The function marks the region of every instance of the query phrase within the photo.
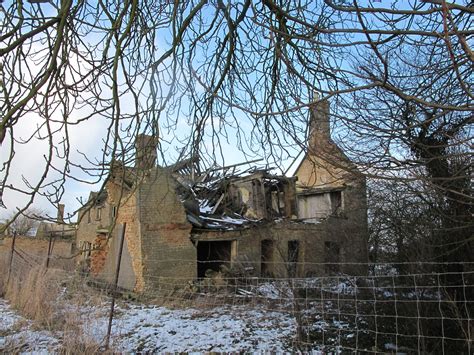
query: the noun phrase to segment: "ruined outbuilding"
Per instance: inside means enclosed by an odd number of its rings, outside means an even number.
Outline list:
[[[58,212],[56,220],[52,222],[42,221],[40,222],[36,231],[36,238],[40,238],[69,239],[73,240],[76,235],[76,224],[64,222],[64,214],[65,204],[58,204]]]
[[[170,167],[156,167],[156,138],[142,135],[137,137],[135,167],[125,167],[114,161],[103,191],[91,194],[88,202],[81,211],[77,234],[77,244],[82,251],[81,258],[93,275],[111,282],[117,261],[119,242],[119,226],[126,224],[124,251],[123,250],[119,285],[140,293],[180,285],[205,277],[209,271],[243,272],[247,275],[263,277],[306,277],[341,272],[364,272],[356,266],[367,261],[367,212],[365,179],[331,139],[329,127],[329,102],[323,101],[311,108],[307,153],[292,177],[273,175],[271,171],[253,168],[238,172],[244,166],[213,167],[200,172],[198,159],[183,160]]]

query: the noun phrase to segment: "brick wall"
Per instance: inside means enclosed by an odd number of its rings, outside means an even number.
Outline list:
[[[90,265],[90,270],[92,275],[96,276],[103,270],[106,260],[108,252],[107,239],[105,235],[97,235],[94,241],[93,247],[97,251],[92,252],[91,256]]]
[[[137,192],[138,213],[142,253],[144,268],[145,289],[150,292],[168,287],[172,283],[182,284],[196,278],[196,250],[190,239],[191,224],[187,220],[185,210],[182,203],[176,193],[176,182],[167,170],[160,168],[152,169]]]
[[[361,250],[362,242],[359,246],[355,241],[348,238],[354,231],[353,223],[347,219],[338,219],[332,217],[317,224],[297,223],[289,220],[278,222],[271,222],[240,231],[194,231],[192,238],[198,241],[216,241],[229,240],[236,241],[236,257],[233,261],[235,267],[245,267],[249,273],[257,276],[261,275],[261,246],[263,240],[273,240],[273,254],[272,261],[274,262],[273,271],[273,276],[288,276],[288,265],[282,264],[288,261],[288,243],[292,241],[299,241],[299,249],[298,266],[296,270],[296,276],[303,277],[327,275],[328,271],[324,264],[327,260],[325,246],[325,242],[329,241],[338,243],[341,247],[340,262],[366,262],[366,253]],[[351,274],[365,272],[365,271],[350,265],[339,270]]]
[[[76,248],[80,249],[84,242],[94,244],[98,235],[98,230],[107,230],[111,224],[112,218],[112,206],[106,202],[99,206],[94,206],[90,207],[87,205],[82,208],[79,212],[77,229],[76,234],[76,243],[75,241]],[[79,255],[75,258],[77,262],[83,259],[83,255]],[[98,213],[97,209],[101,209],[100,214],[100,219]]]
[[[159,168],[144,172],[143,179],[138,181],[135,188],[129,189],[123,188],[116,179],[108,181],[106,187],[108,194],[107,207],[118,206],[115,224],[107,241],[100,252],[96,252],[92,255],[93,273],[106,280],[111,282],[118,255],[118,238],[121,225],[126,224],[124,250],[119,283],[138,292],[146,292],[151,293],[171,283],[179,284],[196,279],[196,250],[190,239],[191,224],[187,220],[184,208],[175,191],[176,182],[166,170]],[[95,242],[97,237],[97,223],[87,223],[87,216],[82,220],[78,240]]]
[[[300,165],[295,174],[298,178],[297,188],[300,192],[304,187],[313,188],[324,188],[329,189],[333,188],[342,190],[343,210],[336,216],[330,216],[325,223],[325,241],[338,243],[341,248],[340,262],[364,263],[368,261],[368,232],[367,211],[366,178],[358,171],[356,167],[331,140],[315,134],[308,149],[308,153]],[[354,265],[345,267],[352,272],[366,272],[363,266],[355,267]]]
[[[143,263],[141,241],[137,205],[137,189],[128,190],[114,182],[111,181],[107,183],[108,197],[108,203],[114,206],[118,206],[116,220],[116,226],[112,235],[112,239],[119,236],[118,232],[123,224],[126,223],[125,239],[124,246],[124,252],[130,256],[131,261],[130,280],[123,280],[123,284],[130,284],[133,278],[135,284],[134,291],[139,292],[143,291],[145,284],[143,277]]]

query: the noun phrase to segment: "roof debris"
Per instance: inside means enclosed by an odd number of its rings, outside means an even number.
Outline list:
[[[288,195],[295,195],[290,193],[294,188],[295,179],[269,174],[270,168],[262,169],[252,167],[239,172],[238,168],[244,165],[260,161],[262,159],[222,167],[216,166],[203,170],[199,169],[198,159],[186,159],[168,167],[179,184],[177,191],[186,210],[189,222],[198,228],[208,229],[229,230],[247,228],[254,224],[262,221],[284,217],[291,217],[292,209],[288,215]]]

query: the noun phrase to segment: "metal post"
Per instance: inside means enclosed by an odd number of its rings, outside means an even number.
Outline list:
[[[10,279],[13,263],[14,254],[15,250],[15,244],[17,233],[15,230],[13,233],[13,237],[11,247],[11,252],[9,264],[9,268],[8,275],[6,283],[7,286],[8,284]]]
[[[48,248],[47,258],[46,263],[46,270],[49,267],[50,257],[52,253],[52,237],[53,233],[51,232],[50,232]]]
[[[105,349],[107,350],[109,347],[110,338],[113,318],[114,312],[115,303],[115,299],[117,288],[119,277],[120,268],[123,249],[124,242],[125,236],[126,224],[125,222],[122,226],[120,240],[120,244],[117,263],[116,268],[115,277],[112,292],[112,299],[110,312],[109,317],[108,328],[105,343]]]

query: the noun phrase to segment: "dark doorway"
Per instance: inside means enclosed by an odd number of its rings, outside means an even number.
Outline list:
[[[231,249],[232,241],[213,241],[209,242],[203,241],[199,241],[197,247],[197,263],[198,278],[205,278],[207,270],[212,270],[217,272],[221,270],[221,265],[225,265],[230,266],[231,256]]]
[[[274,246],[274,242],[271,240],[262,240],[261,243],[261,276],[265,276],[272,277],[273,275],[273,260]]]
[[[299,255],[300,245],[298,240],[290,240],[292,241],[288,241],[288,269],[289,277],[295,277],[296,275],[297,268],[297,264],[299,260]]]

